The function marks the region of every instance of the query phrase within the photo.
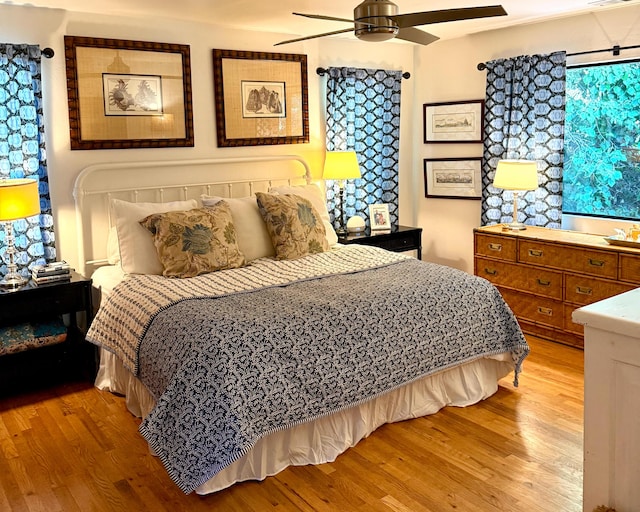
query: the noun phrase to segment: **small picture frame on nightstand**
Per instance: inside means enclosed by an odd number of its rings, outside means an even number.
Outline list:
[[[391,230],[389,210],[388,204],[373,204],[369,205],[370,225],[371,231],[384,230]]]

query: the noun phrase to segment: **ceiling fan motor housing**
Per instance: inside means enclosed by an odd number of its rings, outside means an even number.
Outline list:
[[[365,0],[354,9],[355,34],[358,38],[365,41],[376,42],[388,40],[393,38],[398,34],[399,28],[391,17],[398,15],[398,6],[389,0]]]

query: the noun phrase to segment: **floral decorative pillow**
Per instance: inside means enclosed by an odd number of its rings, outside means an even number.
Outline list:
[[[327,208],[326,197],[317,184],[313,183],[306,185],[284,186],[271,187],[269,190],[270,193],[279,194],[294,194],[309,200],[313,205],[319,214],[323,222],[329,247],[335,246],[338,242],[338,238],[333,226],[331,223],[329,214]]]
[[[265,222],[274,247],[276,252],[276,258],[280,260],[289,259],[296,259],[306,255],[324,252],[329,248],[323,223],[320,215],[309,200],[293,194],[271,194],[256,192],[256,198],[259,210]]]
[[[154,244],[163,267],[163,276],[184,278],[224,269],[238,268],[245,264],[244,256],[238,247],[235,229],[229,206],[226,202],[221,201],[214,206],[199,208],[186,211],[176,211],[153,214],[140,221],[141,225],[151,232]]]

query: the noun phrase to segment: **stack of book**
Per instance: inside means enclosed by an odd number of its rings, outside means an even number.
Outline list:
[[[68,263],[64,261],[57,261],[59,262],[54,262],[43,265],[37,265],[32,268],[32,281],[36,284],[41,284],[57,282],[68,281],[71,279],[71,269]]]

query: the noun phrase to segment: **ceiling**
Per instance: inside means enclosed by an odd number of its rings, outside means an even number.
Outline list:
[[[320,20],[314,20],[292,15],[292,12],[327,15],[342,18],[353,19],[353,9],[361,0],[258,0],[105,0],[101,1],[73,0],[32,0],[25,2],[18,0],[0,0],[3,4],[56,8],[73,11],[124,16],[140,15],[200,22],[206,19],[213,24],[296,36],[305,36],[349,28],[348,23]],[[640,3],[640,0],[414,0],[392,0],[398,5],[400,14],[424,11],[501,4],[507,12],[507,16],[474,20],[459,21],[419,27],[443,39],[449,39],[477,32],[572,15],[617,8]],[[352,34],[348,33],[330,37],[342,37],[355,38]],[[283,39],[278,36],[273,42]]]

